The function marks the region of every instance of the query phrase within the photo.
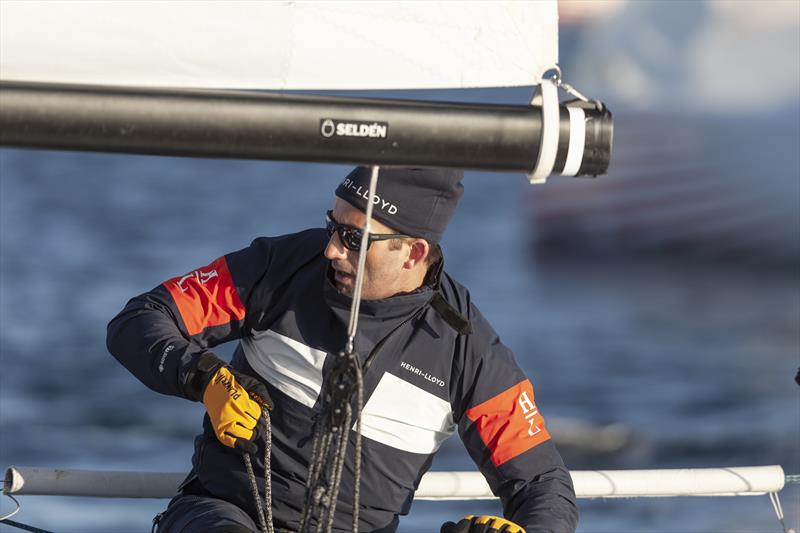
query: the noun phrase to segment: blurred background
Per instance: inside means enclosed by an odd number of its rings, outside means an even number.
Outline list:
[[[466,194],[443,242],[448,270],[465,285],[535,383],[538,403],[570,469],[705,467],[780,464],[787,473],[800,473],[800,388],[793,382],[800,356],[800,1],[625,1],[560,2],[560,62],[565,79],[587,95],[605,101],[615,115],[615,144],[609,176],[593,179],[552,178],[545,186],[530,187],[522,176],[472,172],[465,179]],[[321,226],[334,189],[349,167],[317,164],[225,161],[0,149],[0,467],[13,465],[106,469],[187,471],[203,411],[200,405],[152,393],[126,372],[105,350],[105,326],[129,298],[263,236]],[[781,532],[766,496],[743,498],[688,498],[581,501],[581,532]],[[151,519],[167,502],[23,497],[19,520],[60,532],[148,532]],[[496,502],[416,503],[401,525],[401,532],[435,532],[443,520],[500,510]],[[531,89],[383,93],[379,96],[526,104]],[[434,464],[434,470],[473,469],[457,438],[447,442]],[[795,486],[781,492],[787,525],[800,530],[800,492]],[[13,508],[3,497],[0,515]]]

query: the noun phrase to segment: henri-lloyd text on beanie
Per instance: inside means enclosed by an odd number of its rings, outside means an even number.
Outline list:
[[[369,188],[356,183],[347,176],[339,186],[347,189],[351,189],[354,194],[363,198],[364,198],[365,202],[363,207],[360,206],[364,211],[369,197]],[[397,206],[383,199],[382,200],[378,194],[375,194],[374,199],[375,209],[380,209],[386,211],[387,214],[392,215],[397,214]]]
[[[453,169],[398,167],[381,167],[373,209],[373,218],[401,233],[422,238],[433,244],[439,243],[448,223],[452,216],[463,191],[462,179],[464,171]],[[369,196],[370,168],[361,166],[355,168],[336,189],[335,195],[361,210],[365,212]]]

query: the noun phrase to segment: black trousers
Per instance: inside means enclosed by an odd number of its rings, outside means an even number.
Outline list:
[[[258,533],[259,529],[256,521],[242,509],[233,503],[214,497],[207,492],[196,479],[185,484],[180,493],[171,500],[166,510],[157,516],[154,521],[157,526],[156,533]],[[399,521],[396,516],[391,523],[376,530],[371,530],[371,533],[394,533],[398,526]],[[297,533],[290,530],[276,527],[274,533]]]
[[[253,533],[259,531],[258,527],[251,517],[240,508],[232,503],[214,497],[190,494],[180,494],[171,500],[167,509],[157,517],[157,533]]]

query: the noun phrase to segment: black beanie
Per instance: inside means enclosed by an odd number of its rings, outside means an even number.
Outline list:
[[[463,191],[462,179],[464,171],[452,169],[399,167],[381,167],[378,179],[376,196],[373,208],[373,218],[401,233],[414,237],[423,238],[433,244],[439,243],[448,223],[452,216]],[[358,166],[347,175],[335,192],[337,196],[365,213],[369,194],[369,185],[372,171],[371,167]]]

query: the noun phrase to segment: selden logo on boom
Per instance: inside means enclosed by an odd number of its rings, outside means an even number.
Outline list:
[[[353,137],[383,139],[387,137],[388,133],[388,123],[384,122],[375,122],[353,121],[326,118],[320,120],[320,132],[322,136],[327,138],[336,137]]]

